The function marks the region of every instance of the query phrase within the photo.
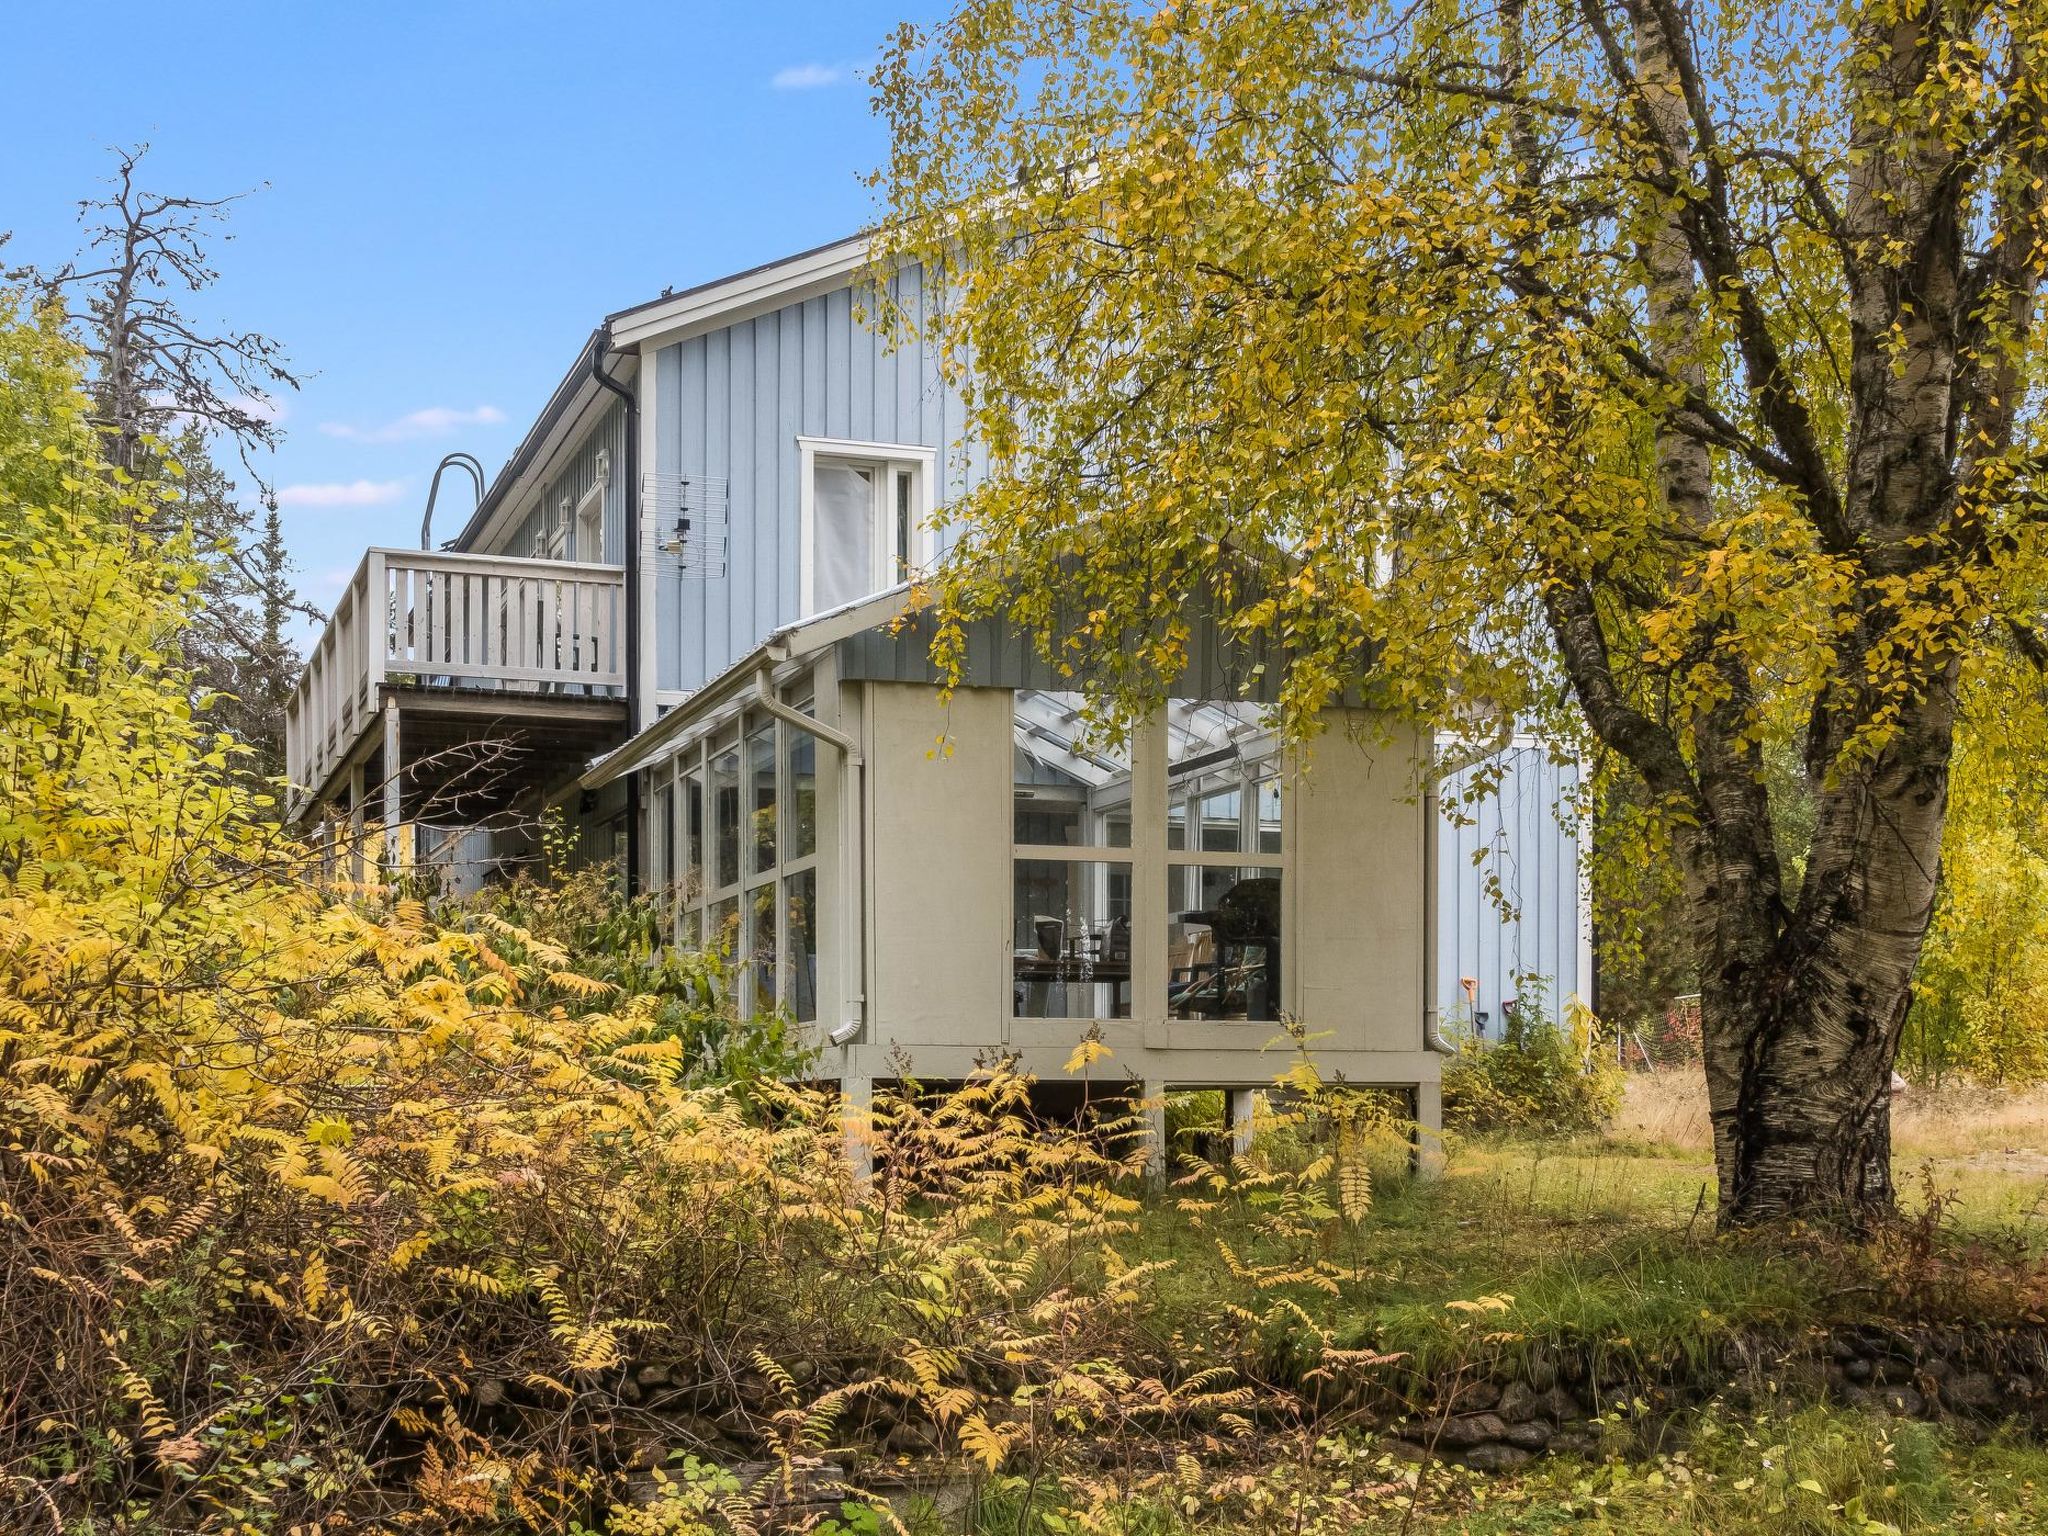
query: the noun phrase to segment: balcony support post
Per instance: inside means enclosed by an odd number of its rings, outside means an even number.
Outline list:
[[[383,842],[387,884],[394,887],[404,867],[401,849],[402,790],[400,720],[396,697],[387,697],[383,704]]]
[[[353,886],[362,887],[365,878],[364,855],[365,821],[365,774],[362,762],[358,761],[351,766],[349,774],[349,830],[348,834],[350,879]]]
[[[363,629],[365,653],[363,658],[364,698],[366,708],[374,708],[384,678],[391,641],[391,626],[394,620],[391,610],[386,555],[380,548],[366,552],[364,564],[364,591],[358,605],[359,621]]]

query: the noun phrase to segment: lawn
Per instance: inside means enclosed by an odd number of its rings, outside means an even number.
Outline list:
[[[1283,1288],[1340,1346],[1401,1353],[1416,1372],[1431,1373],[1471,1352],[1469,1316],[1445,1305],[1492,1296],[1510,1299],[1489,1325],[1491,1356],[1576,1347],[1661,1376],[1714,1376],[1722,1343],[1733,1334],[1762,1329],[1788,1336],[1805,1326],[1865,1321],[1878,1277],[1886,1295],[1918,1317],[1970,1318],[1969,1298],[1912,1294],[1918,1278],[1905,1265],[1820,1240],[1749,1242],[1715,1232],[1713,1173],[1698,1090],[1690,1078],[1670,1074],[1632,1079],[1620,1113],[1605,1134],[1557,1141],[1528,1136],[1450,1138],[1440,1180],[1408,1179],[1393,1148],[1380,1163],[1370,1214],[1338,1239],[1324,1227],[1313,1250],[1272,1239],[1272,1211],[1240,1196],[1193,1216],[1170,1200],[1146,1212],[1145,1256],[1172,1260],[1157,1316],[1163,1346],[1201,1351],[1206,1342],[1174,1332],[1175,1300],[1235,1292],[1247,1310],[1259,1310],[1261,1287],[1244,1271],[1257,1259],[1274,1268],[1313,1258],[1350,1273],[1334,1294],[1316,1285]],[[2005,1095],[1981,1090],[1967,1096],[1909,1095],[1897,1129],[1905,1219],[1911,1224],[1936,1198],[1926,1289],[1944,1293],[1953,1278],[1935,1260],[1968,1247],[1972,1258],[2048,1254],[2047,1093]]]
[[[1177,1447],[1170,1470],[1071,1471],[1051,1486],[995,1480],[972,1527],[979,1532],[1390,1532],[1482,1536],[1589,1529],[1628,1535],[1803,1536],[1951,1531],[2048,1532],[2048,1452],[2022,1430],[1960,1419],[1929,1423],[1816,1400],[1818,1378],[1771,1371],[1730,1394],[1723,1347],[1732,1338],[1814,1339],[1811,1329],[1907,1314],[1987,1321],[1990,1304],[1955,1291],[1955,1275],[1990,1250],[2038,1285],[2048,1234],[2040,1149],[2048,1144],[2048,1094],[1910,1094],[1898,1118],[1898,1161],[1910,1184],[1901,1239],[1862,1250],[1816,1238],[1739,1241],[1714,1232],[1712,1172],[1697,1089],[1674,1074],[1631,1081],[1621,1112],[1603,1135],[1556,1141],[1523,1136],[1454,1138],[1440,1180],[1410,1180],[1389,1146],[1368,1215],[1351,1227],[1284,1220],[1285,1197],[1231,1197],[1191,1214],[1192,1185],[1146,1208],[1139,1245],[1147,1258],[1168,1259],[1146,1319],[1162,1356],[1296,1381],[1314,1370],[1318,1332],[1336,1346],[1402,1355],[1380,1372],[1410,1402],[1488,1370],[1577,1353],[1596,1382],[1612,1377],[1590,1442],[1501,1473],[1417,1461],[1376,1412]],[[1224,1338],[1187,1320],[1214,1316],[1219,1295],[1265,1321]],[[1337,1281],[1264,1285],[1273,1275],[1313,1273]],[[1503,1298],[1477,1313],[1448,1304]]]

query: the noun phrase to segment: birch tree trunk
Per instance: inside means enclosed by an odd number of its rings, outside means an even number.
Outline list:
[[[1889,702],[1861,695],[1862,664],[1897,616],[1862,588],[1839,666],[1815,710],[1808,741],[1809,768],[1822,796],[1797,907],[1785,908],[1771,813],[1749,719],[1756,700],[1746,672],[1724,668],[1725,696],[1703,713],[1691,737],[1691,787],[1700,825],[1686,839],[1686,888],[1701,968],[1704,1056],[1723,1222],[1738,1225],[1805,1215],[1859,1228],[1893,1208],[1889,1083],[1936,890],[1953,734],[1957,663],[1935,656],[1897,710],[1896,735],[1871,761],[1859,760],[1849,736]],[[1948,513],[1957,487],[1949,441],[1963,255],[1957,227],[1939,203],[1952,154],[1937,141],[1890,137],[1869,123],[1846,209],[1850,233],[1873,249],[1906,237],[1920,256],[1910,273],[1872,261],[1854,298],[1854,405],[1846,484],[1838,491],[1817,465],[1812,499],[1841,506],[1819,520],[1877,574],[1905,574],[1919,557],[1916,546]],[[1631,4],[1635,69],[1644,118],[1671,173],[1674,194],[1643,250],[1653,360],[1686,388],[1705,392],[1698,269],[1716,267],[1712,151],[1678,11],[1656,0]],[[1673,519],[1704,532],[1714,513],[1713,459],[1703,443],[1666,420],[1657,437],[1659,485]],[[1926,50],[1907,22],[1888,36],[1883,78],[1865,84],[1874,97],[1910,89]],[[1744,343],[1752,382],[1771,409],[1773,356],[1767,333]],[[1808,429],[1793,418],[1779,432],[1795,448]]]

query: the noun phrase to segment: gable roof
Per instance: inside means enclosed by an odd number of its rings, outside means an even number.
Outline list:
[[[870,234],[862,232],[621,310],[606,317],[614,347],[625,349],[665,345],[699,331],[727,325],[841,287],[870,259]]]
[[[613,399],[591,377],[594,365],[617,354],[631,360],[615,370],[622,383],[630,377],[639,352],[720,327],[844,286],[869,259],[869,235],[863,232],[610,313],[586,341],[519,445],[490,483],[480,504],[450,544],[466,550],[486,541],[521,493],[543,478],[557,451]]]

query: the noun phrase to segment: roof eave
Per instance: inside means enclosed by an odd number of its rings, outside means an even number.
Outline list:
[[[573,437],[593,422],[612,401],[612,394],[599,388],[592,377],[592,367],[606,336],[602,327],[591,334],[528,431],[487,490],[483,499],[448,547],[470,552],[487,541],[501,518],[514,512],[523,492],[532,488],[542,472],[551,464],[565,437]],[[637,366],[637,356],[629,355],[618,365],[622,379]]]
[[[847,638],[889,622],[921,604],[917,587],[906,583],[782,627],[706,683],[666,715],[615,750],[591,763],[577,784],[591,791],[649,764],[674,739],[740,696],[740,690],[765,666],[772,666],[791,657],[816,653]]]

